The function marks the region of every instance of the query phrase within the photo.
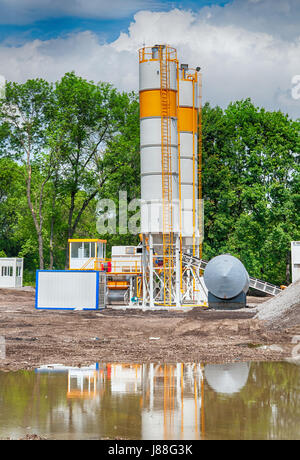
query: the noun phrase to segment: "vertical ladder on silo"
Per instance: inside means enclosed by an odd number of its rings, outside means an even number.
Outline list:
[[[162,165],[162,188],[163,210],[163,255],[164,277],[164,303],[168,305],[172,305],[172,286],[173,264],[173,255],[172,200],[172,173],[171,150],[171,126],[169,90],[170,88],[170,76],[168,54],[168,47],[160,46],[160,74],[161,86],[160,90],[161,96],[161,143]]]
[[[198,93],[199,91],[198,98],[198,155],[198,201],[199,199],[198,206],[198,226],[202,234],[203,231],[202,226],[202,204],[201,202],[203,197],[202,184],[202,151],[203,147],[202,142],[202,135],[203,137],[202,130],[202,78],[199,74]],[[201,242],[199,248],[199,256],[201,260],[202,256],[203,247]]]

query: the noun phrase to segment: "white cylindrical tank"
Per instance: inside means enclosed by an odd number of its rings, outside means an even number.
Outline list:
[[[172,225],[174,233],[179,232],[179,188],[178,155],[177,108],[177,94],[178,90],[177,79],[177,62],[176,51],[166,46],[161,45],[150,48],[144,48],[140,50],[139,57],[140,122],[141,140],[141,233],[163,233],[163,225],[162,148],[162,101],[161,62],[164,58],[168,67],[168,77],[166,94],[168,99],[168,146],[170,158],[169,168],[172,175],[171,184],[172,212]]]
[[[180,186],[181,212],[181,225],[183,250],[191,249],[195,245],[199,245],[199,239],[200,235],[199,228],[198,189],[198,121],[199,97],[198,72],[194,71],[189,71],[187,66],[181,66],[179,73],[179,101],[178,120],[179,138]]]

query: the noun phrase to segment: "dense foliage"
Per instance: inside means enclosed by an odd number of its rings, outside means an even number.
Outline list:
[[[203,132],[204,154],[203,175],[205,206],[205,228],[204,255],[209,258],[219,253],[229,252],[242,260],[251,275],[277,284],[290,283],[290,241],[300,239],[300,200],[299,185],[300,121],[294,121],[280,112],[269,112],[255,107],[249,99],[231,104],[225,111],[206,105],[203,110]]]
[[[40,79],[30,80],[23,84],[7,83],[6,98],[0,102],[0,255],[25,257],[26,277],[29,282],[37,268],[65,268],[68,258],[68,237],[106,237],[97,233],[95,213],[98,199],[111,198],[118,204],[119,190],[127,190],[127,201],[140,197],[139,132],[139,104],[136,94],[120,93],[109,84],[89,82],[70,72],[54,85]],[[203,256],[208,259],[220,253],[229,252],[241,259],[251,274],[277,284],[288,283],[290,279],[290,241],[300,239],[300,203],[299,184],[300,121],[294,121],[280,112],[270,112],[255,107],[249,99],[230,104],[226,110],[206,104],[203,108],[203,194],[205,201],[205,233]],[[109,244],[136,244],[139,237],[129,234],[108,235]]]

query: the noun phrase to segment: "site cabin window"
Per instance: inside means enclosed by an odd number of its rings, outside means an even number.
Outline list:
[[[82,258],[84,258],[89,259],[90,257],[90,243],[83,243],[83,254]]]
[[[13,267],[11,266],[4,266],[2,267],[1,268],[1,276],[4,277],[13,277]]]
[[[16,270],[16,275],[17,277],[21,277],[21,273],[22,271],[21,267],[17,267]]]
[[[82,247],[82,243],[73,243],[75,242],[71,243],[71,258],[74,259],[79,258],[79,251]]]
[[[97,258],[100,259],[105,259],[106,255],[106,247],[104,243],[100,242],[98,242],[97,245]]]
[[[71,245],[71,258],[74,259],[86,259],[95,258],[95,243],[91,242],[72,242]]]

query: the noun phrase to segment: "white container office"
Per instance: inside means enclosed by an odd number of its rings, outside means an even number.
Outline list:
[[[18,288],[23,287],[23,258],[0,258],[0,288]]]

